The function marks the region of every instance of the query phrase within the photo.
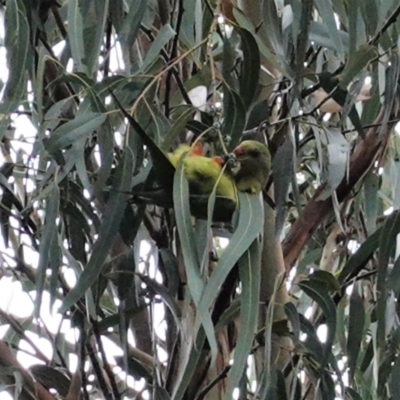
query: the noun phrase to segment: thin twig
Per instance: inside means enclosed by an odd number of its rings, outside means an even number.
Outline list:
[[[176,33],[173,41],[169,61],[170,63],[176,57],[178,48],[179,36],[184,10],[183,4],[183,0],[179,0],[178,5],[178,9],[177,20],[175,30]],[[168,70],[168,73],[166,79],[166,84],[164,104],[165,108],[165,115],[168,119],[170,111],[170,107],[169,100],[171,88],[171,79],[175,69]]]
[[[231,368],[231,365],[226,365],[219,375],[210,382],[207,386],[202,389],[196,397],[195,400],[201,400],[205,398],[205,396],[216,384],[227,376],[227,374]]]
[[[107,360],[106,355],[99,331],[98,327],[98,323],[96,321],[92,321],[93,332],[96,339],[97,345],[102,358],[103,366],[104,369],[110,382],[113,393],[115,399],[119,399],[121,398],[114,375]]]
[[[100,387],[103,393],[104,398],[107,400],[114,400],[110,392],[109,391],[108,387],[103,375],[103,371],[96,357],[94,350],[90,344],[88,339],[86,345],[86,349],[91,360],[93,368],[97,378]]]
[[[382,27],[377,33],[374,37],[370,42],[370,44],[375,44],[385,31],[394,23],[395,23],[400,13],[400,5],[398,5],[398,6],[394,11],[388,18]]]
[[[132,106],[130,110],[131,114],[135,111],[141,101],[149,91],[155,83],[157,83],[160,78],[171,69],[175,67],[181,60],[185,58],[199,47],[200,47],[207,42],[208,38],[205,38],[194,46],[194,47],[190,49],[177,58],[171,63],[164,68],[164,69],[154,76],[151,82],[145,87]]]

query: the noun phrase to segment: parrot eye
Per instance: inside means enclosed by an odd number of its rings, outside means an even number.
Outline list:
[[[258,158],[260,155],[260,151],[257,149],[250,149],[248,153],[249,156],[253,158]]]

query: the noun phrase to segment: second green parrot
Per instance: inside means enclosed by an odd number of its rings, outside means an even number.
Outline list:
[[[262,143],[254,140],[245,140],[236,147],[233,151],[240,166],[237,171],[234,172],[234,177],[236,184],[238,190],[252,194],[259,194],[264,188],[268,180],[271,168],[271,156],[268,147]]]

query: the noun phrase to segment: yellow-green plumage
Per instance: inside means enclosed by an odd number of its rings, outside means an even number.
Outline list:
[[[236,202],[236,188],[233,179],[227,174],[222,172],[222,161],[219,157],[210,158],[205,156],[201,144],[194,147],[186,145],[180,145],[174,152],[169,154],[169,158],[172,164],[176,166],[179,160],[185,152],[188,152],[183,161],[183,165],[185,176],[189,183],[190,191],[190,195],[210,195],[217,181],[218,181],[216,192],[217,196],[228,198]]]
[[[204,153],[202,145],[200,143],[196,143],[193,147],[187,144],[182,144],[177,147],[172,153],[168,153],[168,157],[173,166],[176,167],[180,159],[184,153],[188,152],[188,156],[204,156]]]
[[[240,164],[238,171],[234,175],[237,188],[240,191],[256,194],[260,193],[264,188],[268,180],[271,168],[271,156],[267,146],[255,140],[246,140],[239,144],[233,151]]]

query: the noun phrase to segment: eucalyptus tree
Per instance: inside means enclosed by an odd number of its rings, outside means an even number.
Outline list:
[[[31,310],[23,318],[3,304],[0,313],[4,332],[0,342],[1,388],[21,399],[248,399],[400,399],[398,296],[400,292],[400,268],[398,247],[400,186],[398,145],[399,9],[398,1],[283,0],[63,0],[3,0],[1,7],[5,33],[1,44],[3,61],[1,117],[0,211],[2,235],[0,284],[17,290],[13,301]],[[227,157],[241,140],[249,138],[267,143],[272,156],[272,172],[262,196],[239,193],[237,202],[214,196],[191,196],[181,161],[174,167],[166,155],[181,143],[203,142],[208,154]],[[28,365],[25,353],[35,357]]]

